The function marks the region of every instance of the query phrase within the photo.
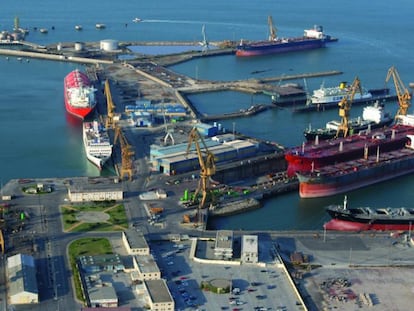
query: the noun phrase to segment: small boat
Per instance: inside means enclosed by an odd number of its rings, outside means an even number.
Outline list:
[[[345,196],[343,205],[331,205],[326,208],[327,213],[333,218],[328,222],[323,225],[326,230],[351,231],[382,230],[410,230],[411,232],[414,222],[414,209],[402,207],[400,208],[393,208],[387,207],[379,208],[361,207],[349,208],[347,202],[347,197]]]
[[[79,31],[83,29],[81,25],[76,25],[75,28],[75,30]]]
[[[135,17],[132,21],[135,23],[141,22],[143,20],[141,19],[136,17],[136,19]]]
[[[41,34],[42,33],[44,34],[48,33],[48,29],[44,28],[40,28],[39,30]]]
[[[97,23],[96,26],[97,29],[105,29],[106,27],[106,25],[101,23]]]

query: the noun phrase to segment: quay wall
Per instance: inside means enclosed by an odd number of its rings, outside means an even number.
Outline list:
[[[220,166],[220,169],[216,171],[216,173],[213,178],[218,181],[225,184],[246,179],[250,179],[255,176],[261,176],[266,175],[273,172],[279,172],[287,170],[287,165],[283,153],[277,153],[279,154],[269,155],[252,159],[242,160],[236,165]]]
[[[57,54],[53,54],[34,52],[21,51],[17,50],[4,49],[0,49],[0,55],[1,55],[30,58],[35,58],[56,61],[60,61],[80,63],[87,64],[111,64],[114,62],[110,60],[95,59],[71,56],[66,56]]]

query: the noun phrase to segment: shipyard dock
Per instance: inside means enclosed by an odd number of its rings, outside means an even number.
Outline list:
[[[275,142],[264,141],[238,133],[221,132],[216,126],[205,126],[199,121],[205,118],[212,120],[239,115],[247,111],[237,111],[230,115],[210,116],[201,115],[186,98],[186,94],[230,89],[245,92],[272,92],[273,88],[258,80],[225,82],[199,81],[175,73],[165,67],[168,63],[179,62],[180,55],[168,56],[157,62],[146,57],[128,62],[118,62],[104,53],[95,59],[71,53],[69,45],[62,53],[10,54],[19,57],[30,57],[94,64],[86,70],[99,91],[98,117],[106,121],[114,143],[113,164],[118,175],[103,177],[78,177],[11,180],[2,187],[2,214],[2,252],[8,255],[22,253],[33,255],[38,265],[39,289],[44,300],[30,306],[30,310],[81,310],[72,286],[76,276],[67,258],[68,246],[80,237],[108,239],[117,254],[128,256],[128,251],[122,231],[143,236],[139,250],[145,249],[153,265],[159,287],[167,289],[176,310],[239,310],[322,310],[331,309],[354,310],[356,305],[364,308],[372,305],[377,310],[389,310],[397,306],[402,310],[408,310],[413,302],[409,292],[413,261],[412,238],[403,232],[393,236],[383,233],[341,233],[317,231],[208,230],[208,217],[223,217],[260,208],[261,200],[297,189],[297,180],[285,175],[284,147]],[[205,134],[204,143],[217,158],[206,207],[190,199],[200,184],[201,175],[196,147],[188,151],[189,135],[196,125]],[[138,283],[151,284],[144,279],[134,279],[124,271],[106,271],[105,281],[117,280],[112,283],[119,295],[119,303],[126,308],[146,308],[151,298],[134,292]],[[257,238],[256,260],[251,262],[250,256],[243,256],[242,246],[246,238],[250,241]],[[152,111],[159,122],[143,126],[145,120],[136,120],[129,109],[140,113]],[[5,273],[1,273],[0,306],[7,310]],[[231,287],[229,294],[217,294],[210,290],[199,290],[206,283],[221,290]],[[167,103],[174,102],[185,110],[165,109]],[[332,71],[324,73],[305,73],[296,77],[336,74]],[[112,204],[121,205],[123,210],[111,215]],[[277,94],[289,96],[292,90],[279,90]],[[272,81],[287,80],[287,76],[270,78]],[[5,260],[0,260],[0,270],[5,271]],[[390,283],[399,285],[395,290],[389,287]],[[183,54],[181,61],[190,58]],[[197,57],[208,57],[198,52]]]

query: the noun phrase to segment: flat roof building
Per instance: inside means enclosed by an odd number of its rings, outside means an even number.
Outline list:
[[[117,179],[99,178],[91,178],[85,177],[83,178],[77,178],[72,180],[70,185],[68,185],[68,197],[71,202],[79,202],[102,201],[109,201],[113,200],[118,201],[123,200],[123,192],[122,185],[116,182]]]
[[[258,236],[254,235],[243,235],[242,237],[241,250],[241,262],[244,263],[257,263],[258,261]]]
[[[143,255],[139,256],[134,256],[133,259],[134,265],[136,269],[137,273],[136,278],[138,280],[149,280],[160,279],[161,277],[161,273],[159,268],[152,255]]]
[[[148,294],[148,303],[150,307],[150,310],[165,311],[174,311],[175,307],[174,299],[172,297],[165,280],[163,278],[158,280],[147,280],[143,283]]]
[[[7,292],[10,299],[9,303],[12,305],[38,303],[39,301],[39,294],[37,284],[35,263],[33,257],[25,254],[18,254],[7,258],[7,278],[9,291]]]
[[[129,229],[122,232],[122,239],[124,246],[126,249],[128,254],[131,255],[148,255],[150,254],[150,250],[147,242],[142,232],[133,229]]]
[[[214,250],[214,253],[217,258],[226,259],[231,259],[233,256],[233,231],[227,230],[218,230],[216,234],[216,238]]]

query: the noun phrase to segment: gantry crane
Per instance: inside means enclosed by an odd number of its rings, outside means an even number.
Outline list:
[[[406,115],[411,104],[411,95],[407,88],[404,85],[395,67],[393,66],[389,68],[386,79],[387,83],[391,77],[393,78],[396,92],[398,98],[399,108],[396,114],[396,118],[401,115],[405,116]]]
[[[107,109],[106,128],[108,129],[113,128],[114,124],[114,117],[115,105],[113,102],[111,93],[110,88],[109,80],[106,80],[105,83],[104,91],[106,96],[107,105]]]
[[[194,127],[191,131],[189,135],[189,139],[186,154],[188,154],[193,143],[194,143],[200,167],[200,181],[195,193],[194,200],[200,192],[202,192],[202,197],[199,203],[199,209],[204,208],[210,183],[211,176],[215,174],[216,170],[214,154],[209,151],[203,139],[198,130]],[[204,155],[201,149],[200,141],[204,148]]]
[[[120,127],[116,125],[115,130],[114,144],[116,144],[119,138],[120,143],[121,155],[121,165],[120,176],[122,180],[124,176],[127,173],[130,181],[133,177],[133,156],[135,153],[132,146],[128,144],[128,143]]]
[[[342,99],[338,104],[339,106],[339,115],[341,118],[341,123],[338,127],[336,136],[337,138],[342,131],[344,137],[348,136],[349,126],[349,122],[350,112],[353,100],[355,95],[357,91],[362,95],[363,92],[362,89],[360,81],[358,77],[356,77],[353,82],[349,89],[349,91]]]
[[[269,35],[269,41],[273,41],[277,39],[277,29],[274,27],[273,22],[272,16],[268,16]]]

